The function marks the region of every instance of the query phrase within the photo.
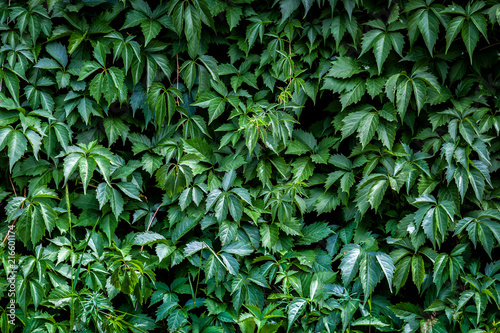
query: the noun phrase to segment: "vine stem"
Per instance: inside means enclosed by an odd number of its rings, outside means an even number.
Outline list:
[[[8,230],[6,235],[2,242],[3,243],[5,243],[8,238],[8,237],[10,234],[11,230],[13,230],[14,226],[17,221],[17,217],[13,222],[11,226]],[[17,198],[17,193],[14,186],[11,178],[9,174],[9,179],[13,190],[14,192],[14,194]],[[24,201],[21,206],[21,209],[25,208],[24,207]],[[26,196],[26,187],[24,190],[24,196]]]
[[[491,44],[487,46],[480,49],[480,51],[487,49],[494,46],[500,45],[500,42],[496,42],[498,43]]]
[[[179,61],[178,54],[176,54],[176,85],[177,91],[179,88]],[[177,95],[177,105],[179,105],[179,98]]]
[[[146,231],[149,231],[150,227],[152,223],[152,222],[156,216],[157,213],[161,206],[160,204],[157,209],[155,211],[151,219],[150,220],[148,225]],[[142,253],[144,245],[142,246],[141,247],[140,253]]]

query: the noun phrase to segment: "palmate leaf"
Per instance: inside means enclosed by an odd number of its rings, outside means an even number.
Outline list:
[[[19,273],[24,277],[16,289],[22,329],[35,332],[43,325],[66,332],[77,326],[132,328],[144,332],[153,330],[216,332],[277,332],[285,328],[291,332],[368,330],[359,326],[373,326],[383,331],[425,332],[490,331],[498,294],[494,281],[500,266],[495,260],[500,242],[500,219],[497,182],[500,119],[495,91],[498,86],[497,25],[500,21],[500,6],[493,1],[472,1],[468,4],[429,0],[392,1],[379,18],[383,6],[375,2],[354,0],[233,1],[181,0],[161,1],[71,1],[34,1],[0,5],[0,21],[2,28],[0,91],[0,160],[6,169],[0,181],[0,198],[6,209],[2,237],[12,224],[20,241]],[[54,315],[68,304],[70,320],[54,322]],[[80,302],[72,303],[71,291],[89,289]],[[9,331],[5,315],[0,316],[1,331]],[[84,266],[76,272],[70,269],[80,262]],[[107,148],[95,146],[104,140]],[[52,292],[55,285],[64,292]]]

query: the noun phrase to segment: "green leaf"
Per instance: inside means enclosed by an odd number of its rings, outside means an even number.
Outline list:
[[[174,244],[182,237],[198,224],[198,220],[194,218],[190,217],[184,217],[180,222],[176,224],[176,226],[171,235],[172,240]]]
[[[425,271],[423,257],[418,255],[414,256],[413,256],[411,265],[413,282],[414,282],[420,293],[421,286],[423,282],[425,275]]]
[[[108,138],[108,147],[115,143],[117,139],[121,136],[123,136],[123,140],[124,142],[129,130],[129,126],[123,122],[120,118],[112,117],[105,117],[103,120],[103,124],[106,134]]]
[[[230,29],[230,31],[238,25],[241,19],[242,13],[243,15],[242,8],[239,6],[232,6],[230,5],[226,7],[226,19]]]
[[[391,291],[392,293],[392,284],[395,267],[392,258],[388,255],[384,253],[378,252],[375,255],[376,258],[387,280]]]
[[[273,248],[278,240],[279,236],[278,226],[274,225],[262,224],[259,229],[260,234],[261,236],[262,246],[267,248],[269,249]]]
[[[38,281],[34,280],[30,280],[29,284],[30,286],[30,290],[33,302],[35,309],[36,310],[39,305],[44,298],[45,296],[45,291],[41,284]]]
[[[381,278],[380,270],[377,266],[377,262],[374,255],[365,253],[362,257],[360,264],[360,275],[361,283],[363,287],[365,303],[369,298],[373,292],[376,285],[377,285]]]
[[[94,61],[88,61],[86,62],[85,62],[79,73],[79,75],[78,80],[82,80],[86,78],[90,75],[94,73],[96,71],[101,68],[101,65]]]
[[[298,298],[295,298],[288,304],[287,309],[288,321],[288,325],[287,332],[291,330],[290,329],[295,321],[302,315],[305,310],[307,305],[307,301],[306,299],[301,297],[296,297]]]
[[[299,0],[283,0],[285,1],[280,1],[280,7],[282,15],[282,17],[281,21],[284,21],[290,17],[295,10],[299,8],[301,1]]]
[[[403,119],[404,119],[410,100],[412,91],[412,87],[411,80],[408,80],[401,82],[398,86],[396,94],[396,100],[398,113],[400,114],[402,120]]]
[[[292,173],[294,176],[293,181],[298,182],[309,179],[313,174],[314,169],[315,167],[313,163],[311,161],[309,157],[300,157],[294,161],[292,164]]]
[[[366,85],[367,91],[371,98],[373,99],[377,96],[382,93],[383,88],[386,82],[386,78],[382,77],[378,77],[376,78],[367,78],[366,81]]]
[[[8,144],[9,169],[9,171],[12,172],[12,169],[15,163],[23,156],[27,149],[27,140],[24,134],[20,131],[14,130],[9,133],[7,144]]]
[[[223,247],[221,250],[227,253],[239,255],[244,256],[250,255],[254,250],[250,243],[245,242],[241,241],[237,241],[229,244]]]
[[[181,327],[186,323],[187,323],[187,316],[182,309],[175,309],[169,316],[167,320],[169,330],[173,332],[176,331],[181,331]]]
[[[141,22],[141,28],[145,38],[145,45],[148,45],[149,42],[156,37],[157,37],[162,28],[160,23],[157,21],[152,19],[148,19]]]
[[[327,75],[332,77],[337,78],[345,79],[350,78],[354,75],[359,73],[363,71],[361,67],[356,60],[350,57],[340,57],[336,59],[338,60],[332,62],[332,66],[329,71]]]
[[[318,197],[315,205],[316,211],[320,214],[327,212],[330,212],[336,208],[340,204],[340,200],[336,194],[328,191]],[[351,183],[341,182],[341,188],[346,192],[354,182],[353,178]],[[343,176],[342,180],[347,179],[351,178],[344,178],[344,177],[349,175],[354,175],[351,173],[347,173]]]
[[[358,271],[362,255],[361,249],[358,245],[352,244],[348,244],[340,251],[344,254],[342,258],[341,263],[339,266],[342,272],[342,280],[344,285],[346,286],[353,280],[356,275]]]
[[[462,16],[458,16],[453,19],[448,23],[446,31],[446,52],[447,52],[451,44],[458,35],[462,29],[465,19],[466,18]]]
[[[473,52],[476,46],[479,39],[479,31],[472,21],[468,20],[467,20],[463,23],[462,32],[462,38],[469,54],[471,64],[472,64],[472,60]]]
[[[199,12],[191,5],[185,6],[184,19],[184,30],[186,38],[188,42],[188,51],[189,55],[193,58],[197,55],[199,46],[199,42],[201,31],[201,22]]]
[[[125,194],[129,197],[136,200],[141,201],[140,196],[140,191],[138,187],[134,184],[130,182],[118,182],[120,183],[116,183],[116,186]]]
[[[433,54],[433,49],[438,37],[439,25],[439,20],[432,11],[428,10],[424,10],[419,17],[417,24],[426,45],[431,55]]]
[[[299,245],[309,245],[318,242],[334,232],[329,228],[327,223],[322,222],[316,222],[304,227],[301,232],[303,236],[297,243]]]
[[[237,275],[239,271],[239,267],[240,267],[238,262],[232,255],[223,252],[219,255],[224,263],[225,267],[229,273],[229,274],[233,275]]]
[[[412,258],[411,256],[406,256],[397,262],[394,273],[393,282],[394,286],[396,289],[396,293],[398,293],[401,288],[405,285],[407,279],[411,268]]]
[[[393,124],[382,122],[380,122],[377,128],[378,137],[381,142],[390,150],[392,150],[396,135],[396,126]]]
[[[489,44],[487,32],[487,21],[484,15],[476,12],[470,16],[471,21],[474,23],[475,27],[479,30]]]
[[[156,243],[160,240],[164,240],[166,238],[165,237],[157,233],[150,231],[146,231],[137,234],[134,239],[133,244],[142,246],[151,244]]]
[[[156,321],[159,321],[165,319],[177,306],[178,308],[178,303],[173,301],[164,301],[158,308],[156,312]]]
[[[184,146],[184,150],[186,153],[193,154],[199,157],[202,161],[212,163],[214,158],[212,147],[208,144],[206,140],[201,138],[194,138],[190,139],[183,140]]]
[[[342,121],[343,122],[342,131],[342,139],[344,139],[355,132],[358,128],[361,121],[368,113],[367,111],[355,111],[357,112],[352,112],[347,115]]]
[[[390,36],[386,33],[381,33],[376,39],[373,46],[373,50],[377,64],[379,75],[382,71],[382,67],[388,56],[391,49],[392,43]]]
[[[399,303],[395,305],[388,307],[388,308],[392,310],[397,317],[408,322],[418,319],[419,319],[423,318],[424,314],[423,312],[418,305],[413,304],[411,303],[406,302],[402,303]]]
[[[50,43],[46,45],[46,51],[65,68],[67,66],[68,62],[68,55],[66,49],[63,44],[59,43]]]
[[[474,129],[471,124],[467,121],[461,121],[459,125],[459,131],[461,135],[468,144],[472,146],[473,144],[474,138],[476,137]]]
[[[359,102],[365,93],[366,91],[366,85],[364,81],[363,80],[359,80],[351,90],[345,93],[340,95],[340,101],[342,105],[342,110],[343,110],[348,106],[354,103],[355,103]]]
[[[80,177],[82,181],[84,189],[84,194],[86,194],[86,190],[91,179],[94,171],[96,169],[96,165],[95,160],[91,158],[87,159],[83,157],[81,158],[80,158],[78,162],[79,170]]]
[[[113,187],[112,192],[112,194],[110,199],[110,203],[112,211],[115,216],[116,220],[118,220],[121,213],[123,212],[124,208],[124,203],[122,195],[115,189]]]
[[[352,326],[369,326],[382,327],[391,326],[388,324],[383,322],[379,319],[375,317],[370,316],[366,316],[359,319],[358,319],[351,323]]]
[[[424,82],[421,80],[412,80],[413,93],[414,93],[417,104],[417,110],[419,113],[425,103],[427,98],[427,89]]]
[[[374,113],[368,113],[360,120],[358,128],[358,137],[362,145],[363,149],[373,137],[378,127],[379,122],[379,118],[378,114]]]
[[[169,256],[175,251],[175,247],[167,245],[168,244],[158,243],[155,250],[160,262],[165,258]]]
[[[19,106],[19,99],[20,81],[18,76],[14,73],[8,70],[0,72],[2,74],[5,84],[17,106]]]
[[[68,52],[70,54],[72,54],[77,48],[81,43],[84,40],[85,36],[80,33],[82,32],[76,31],[72,33],[69,39]]]
[[[200,55],[198,59],[203,63],[205,67],[209,72],[211,76],[214,81],[219,81],[219,71],[217,66],[217,62],[215,58],[211,56],[207,55]]]
[[[136,26],[140,24],[147,19],[146,15],[145,15],[141,12],[136,10],[132,10],[127,13],[127,15],[124,24],[121,28],[120,30]]]
[[[482,175],[478,170],[474,169],[470,169],[469,172],[469,180],[477,199],[481,202],[482,202],[485,188],[485,183],[484,179]]]

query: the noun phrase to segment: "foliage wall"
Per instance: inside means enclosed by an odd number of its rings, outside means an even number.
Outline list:
[[[6,1],[0,2],[0,159],[1,239],[15,226],[16,291],[15,327],[8,322],[10,264],[8,242],[2,242],[0,276],[1,332],[268,332],[497,332],[500,321],[500,217],[499,167],[500,5],[495,1],[452,2],[445,0],[274,0],[175,0],[169,1],[119,0],[56,0]]]

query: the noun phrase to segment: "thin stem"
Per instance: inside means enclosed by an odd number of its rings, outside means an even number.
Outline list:
[[[13,190],[16,197],[17,197],[17,192],[16,192],[14,184],[13,184],[11,176],[9,174],[9,179]]]
[[[199,280],[201,269],[201,261],[202,257],[200,253],[200,263],[199,270],[197,276],[197,280],[195,292],[194,297],[193,303],[195,307],[196,301],[198,288],[199,284]]]
[[[179,89],[179,61],[178,54],[176,54],[176,88]],[[179,98],[177,95],[177,105],[179,105]]]
[[[480,51],[487,49],[494,46],[500,45],[500,42],[496,42],[498,43],[491,44],[480,49]]]
[[[8,238],[10,234],[11,230],[13,230],[14,226],[17,221],[17,217],[13,222],[11,226],[8,230],[6,235],[2,242],[3,243],[5,243]],[[15,189],[15,187],[9,174],[9,179],[13,190],[14,192],[14,194],[17,198],[17,193]],[[24,201],[21,206],[21,209],[25,208],[24,207]],[[25,197],[26,195],[26,189],[24,189]]]
[[[69,229],[70,241],[72,237],[72,231],[71,224],[72,226],[71,213],[71,207],[69,197],[69,192],[67,182],[65,188],[66,201],[66,205],[67,209],[69,226]],[[72,240],[70,243],[72,251],[74,251]]]
[[[160,204],[157,209],[155,211],[147,227],[147,230],[145,231],[149,231],[150,227],[152,223],[152,222],[156,216],[157,213],[161,206]],[[141,247],[140,253],[142,253],[144,245],[142,246]]]

